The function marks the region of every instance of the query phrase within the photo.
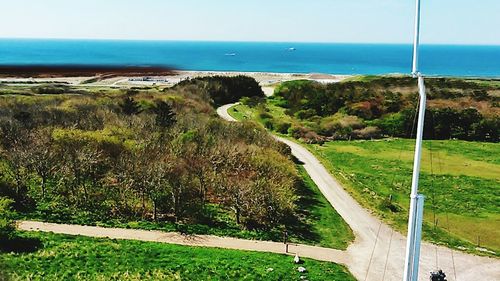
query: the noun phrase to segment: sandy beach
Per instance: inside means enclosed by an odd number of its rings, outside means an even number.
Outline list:
[[[307,74],[301,73],[280,73],[258,72],[232,72],[210,71],[177,71],[171,75],[163,76],[141,76],[131,77],[119,76],[108,78],[101,78],[97,76],[91,77],[66,77],[44,78],[30,78],[8,77],[0,78],[0,82],[8,84],[10,82],[18,84],[23,82],[30,83],[64,83],[75,86],[79,85],[92,86],[113,86],[117,87],[138,86],[150,86],[154,85],[165,86],[171,86],[176,84],[183,80],[199,77],[212,76],[234,76],[243,75],[251,77],[258,81],[261,86],[265,87],[269,87],[285,81],[300,80],[304,79],[316,81],[322,83],[333,83],[352,77],[348,75],[338,75],[314,73]]]

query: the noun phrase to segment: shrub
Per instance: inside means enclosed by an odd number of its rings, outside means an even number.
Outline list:
[[[292,126],[290,130],[291,135],[295,138],[304,140],[307,143],[323,143],[324,139],[315,132],[305,127],[299,126]]]
[[[240,100],[241,104],[251,107],[255,107],[263,103],[264,103],[265,99],[264,98],[255,96],[256,97],[244,97]]]
[[[362,129],[354,130],[352,133],[353,137],[357,139],[369,139],[380,138],[381,136],[381,130],[377,127],[370,126]]]
[[[15,202],[12,200],[4,197],[0,197],[0,240],[10,239],[15,230],[15,225],[13,219],[14,213],[11,208],[11,205]]]
[[[337,114],[329,118],[324,119],[321,124],[321,128],[320,131],[325,135],[331,136],[335,139],[349,139],[353,130],[360,129],[364,127],[362,120],[355,116],[349,116],[351,115],[344,116],[340,114]]]
[[[273,130],[274,126],[274,124],[272,120],[270,119],[266,119],[263,121],[263,125],[266,126],[264,127],[270,130]]]
[[[382,130],[382,134],[393,137],[398,136],[404,136],[405,134],[405,121],[401,113],[396,113],[385,116],[384,118],[378,119],[371,123],[372,124]]]
[[[273,117],[270,113],[263,111],[262,113],[262,111],[258,113],[258,117],[261,119],[272,119]]]
[[[487,91],[483,90],[475,90],[477,91],[473,91],[471,96],[472,96],[473,99],[477,101],[486,101],[490,99],[490,97]]]
[[[32,88],[32,91],[37,94],[42,95],[57,95],[62,94],[68,91],[68,87],[67,86],[53,85],[50,85],[46,86],[41,86]]]
[[[394,202],[390,199],[389,198],[385,198],[381,203],[380,205],[380,209],[384,210],[382,211],[388,210],[394,213],[398,213],[402,211],[403,210],[398,204]]]
[[[298,111],[294,114],[296,118],[302,119],[302,120],[311,118],[312,117],[316,115],[317,115],[316,110],[312,109],[308,109],[306,110],[302,110]]]
[[[290,129],[291,125],[291,123],[287,122],[278,122],[275,126],[274,130],[275,129],[278,132],[283,134],[287,134],[289,129]]]

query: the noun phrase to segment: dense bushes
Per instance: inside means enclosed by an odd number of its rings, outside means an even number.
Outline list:
[[[322,84],[312,81],[294,81],[282,83],[276,90],[276,105],[286,108],[285,112],[303,125],[293,129],[293,134],[308,141],[316,141],[318,136],[305,131],[315,131],[323,140],[334,139],[370,139],[384,136],[411,137],[414,126],[417,92],[415,80],[409,77],[371,77],[364,80],[330,84]],[[500,90],[493,84],[484,84],[456,79],[436,78],[427,80],[429,101],[427,113],[425,137],[436,139],[455,139],[499,142],[499,121],[498,96],[489,93]],[[310,136],[314,139],[307,139],[306,135]]]
[[[11,210],[11,206],[13,202],[12,200],[4,197],[0,197],[0,243],[5,243],[4,241],[9,239],[12,238],[12,235],[15,229],[14,223],[13,220],[13,211]]]
[[[294,165],[289,159],[290,152],[272,138],[262,129],[251,123],[229,123],[215,117],[214,111],[203,94],[204,87],[216,88],[219,83],[217,79],[201,86],[199,81],[186,82],[165,94],[152,91],[104,96],[60,96],[50,99],[34,96],[29,99],[5,98],[0,101],[0,111],[4,113],[0,119],[0,184],[0,194],[15,199],[17,209],[46,219],[87,223],[111,220],[165,220],[186,223],[211,222],[213,205],[232,214],[235,222],[246,228],[274,228],[295,214],[295,189],[298,179]],[[201,87],[198,95],[196,89]]]
[[[211,76],[207,77],[195,78],[183,81],[176,86],[178,87],[195,86],[199,92],[200,89],[205,92],[212,100],[213,105],[218,106],[239,101],[243,97],[251,98],[255,101],[256,98],[265,97],[263,92],[260,86],[255,79],[245,76],[228,77],[224,76]]]

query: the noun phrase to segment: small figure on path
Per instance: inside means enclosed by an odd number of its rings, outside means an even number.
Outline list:
[[[431,272],[430,281],[446,281],[446,274],[441,270],[436,271],[438,272]]]
[[[288,253],[288,231],[285,229],[283,232],[283,238],[285,246],[285,253]]]
[[[294,263],[296,264],[300,264],[301,262],[301,261],[297,253],[296,254],[294,258]]]

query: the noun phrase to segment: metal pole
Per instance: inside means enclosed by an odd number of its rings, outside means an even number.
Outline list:
[[[420,32],[420,20],[421,6],[421,2],[420,0],[416,0],[415,17],[414,35],[413,56],[413,61],[412,74],[413,74],[415,78],[416,76],[419,72],[418,70],[419,66],[418,61],[419,63],[419,48],[420,38],[419,40]]]
[[[418,73],[418,78],[420,101],[415,151],[412,184],[410,199],[411,199],[408,226],[408,231],[407,242],[404,277],[403,281],[416,281],[417,279],[412,277],[418,274],[418,258],[420,250],[420,245],[421,233],[417,230],[421,228],[422,221],[418,222],[418,188],[420,168],[422,149],[423,132],[426,106],[426,98],[424,81],[422,76]],[[416,268],[417,272],[412,271]]]
[[[412,184],[410,198],[410,205],[407,240],[403,281],[417,281],[418,277],[418,271],[420,252],[420,247],[424,197],[418,194],[418,187],[420,170],[422,147],[423,134],[426,106],[426,97],[424,80],[418,69],[419,55],[420,17],[421,7],[420,0],[416,0],[415,29],[413,52],[413,60],[412,75],[418,79],[418,85],[420,101],[419,106],[418,121],[415,150],[413,171]]]
[[[415,235],[414,254],[413,261],[412,276],[412,280],[418,281],[419,265],[420,254],[421,238],[422,226],[423,218],[424,204],[425,198],[422,194],[417,196],[417,200],[416,221],[415,219],[416,224]]]

